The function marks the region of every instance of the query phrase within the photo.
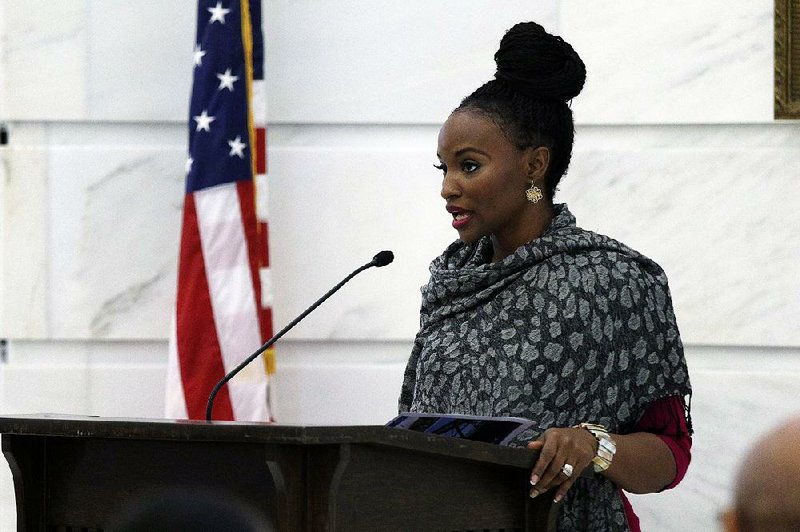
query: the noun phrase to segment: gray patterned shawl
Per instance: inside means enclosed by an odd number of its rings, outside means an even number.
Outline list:
[[[399,403],[400,411],[524,417],[537,422],[538,430],[525,434],[515,443],[521,446],[548,428],[591,422],[603,424],[616,434],[630,432],[649,404],[659,398],[692,394],[665,274],[656,263],[613,239],[578,228],[566,205],[556,205],[553,223],[542,236],[518,248],[514,254],[497,263],[490,263],[492,248],[488,236],[469,246],[457,240],[430,264],[431,279],[422,289],[421,325],[406,370]],[[602,475],[590,479],[579,478],[564,501],[559,519],[559,530],[628,530],[619,490]]]

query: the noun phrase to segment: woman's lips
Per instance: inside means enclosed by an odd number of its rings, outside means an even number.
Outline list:
[[[470,211],[460,210],[462,209],[448,207],[448,211],[453,216],[452,227],[458,230],[466,226],[470,221],[472,217],[472,213]]]

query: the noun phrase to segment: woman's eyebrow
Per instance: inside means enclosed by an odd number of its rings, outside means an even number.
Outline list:
[[[465,147],[455,152],[455,156],[460,156],[468,152],[474,152],[488,157],[487,153],[479,149],[471,147]]]

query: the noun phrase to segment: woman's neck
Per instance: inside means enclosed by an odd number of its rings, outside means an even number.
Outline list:
[[[504,235],[502,238],[495,234],[491,235],[492,246],[493,250],[491,261],[493,263],[501,261],[513,253],[521,246],[541,236],[551,225],[554,215],[554,211],[552,203],[548,202],[543,202],[540,204],[532,205],[526,218],[517,226],[521,229],[510,235]]]

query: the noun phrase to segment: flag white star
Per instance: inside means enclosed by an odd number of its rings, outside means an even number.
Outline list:
[[[201,114],[192,118],[197,122],[196,131],[200,131],[202,130],[206,131],[210,131],[210,125],[216,118],[207,114],[207,110],[203,110]]]
[[[200,44],[196,44],[194,49],[193,58],[195,66],[202,66],[202,58],[207,52],[201,49]]]
[[[194,160],[190,155],[187,160],[185,166],[185,173],[188,175],[191,171]]]
[[[226,88],[232,91],[234,90],[233,83],[240,78],[231,74],[231,70],[229,67],[224,73],[220,74],[218,72],[217,76],[220,81],[220,86],[219,84],[218,91]]]
[[[230,11],[230,9],[223,8],[221,2],[217,2],[215,7],[206,9],[212,14],[209,24],[213,23],[217,21],[221,23],[221,24],[225,24],[225,17]]]
[[[227,141],[231,149],[228,156],[232,156],[236,155],[241,158],[244,158],[244,154],[243,151],[247,144],[242,142],[241,136],[237,136],[235,139]]]

